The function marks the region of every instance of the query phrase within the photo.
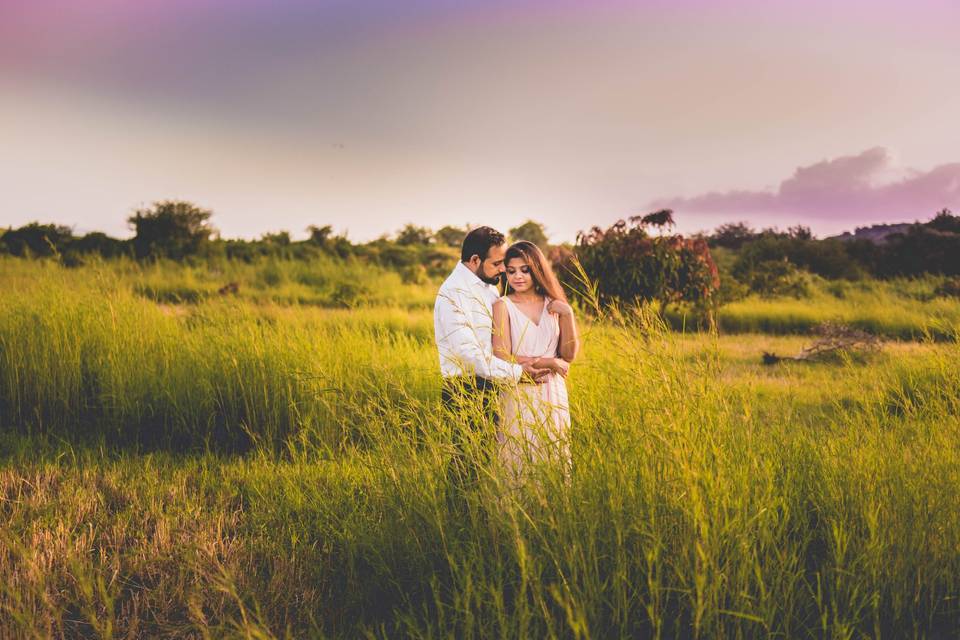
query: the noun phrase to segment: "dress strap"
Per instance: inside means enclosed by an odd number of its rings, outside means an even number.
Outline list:
[[[521,323],[525,320],[529,321],[530,320],[524,312],[507,296],[503,296],[503,299],[507,301],[507,313],[509,314],[511,322],[514,326],[523,326]]]

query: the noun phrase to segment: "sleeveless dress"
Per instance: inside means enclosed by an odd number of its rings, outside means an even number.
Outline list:
[[[501,389],[501,406],[498,439],[500,461],[514,480],[519,480],[526,464],[554,460],[566,467],[569,461],[568,431],[570,423],[568,396],[564,378],[552,372],[542,384],[524,383]],[[510,321],[511,351],[514,356],[553,357],[557,356],[560,333],[558,314],[546,312],[550,299],[545,297],[538,323],[531,321],[508,297],[504,298]]]

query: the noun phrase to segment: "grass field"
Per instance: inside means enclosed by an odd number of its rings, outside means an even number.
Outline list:
[[[759,364],[762,350],[792,354],[808,339],[802,336],[677,334],[642,315],[627,324],[583,320],[584,351],[570,375],[574,471],[568,476],[545,464],[522,489],[506,486],[491,468],[476,485],[454,491],[447,477],[452,435],[463,422],[440,413],[428,284],[405,284],[392,273],[359,269],[343,278],[330,266],[302,267],[325,276],[309,285],[290,265],[275,265],[306,300],[254,284],[262,265],[226,266],[222,278],[198,268],[186,286],[209,290],[189,303],[155,293],[187,272],[125,264],[65,270],[50,263],[0,262],[0,636],[169,637],[782,637],[954,637],[960,622],[960,351],[945,328],[940,341],[891,342],[877,355],[818,363]],[[868,308],[869,291],[848,291],[836,306],[888,327],[941,314],[947,323],[957,311],[946,302],[914,299],[917,311],[905,321],[882,297],[897,295],[884,283]],[[365,300],[337,310],[330,282],[364,283]],[[218,296],[214,284],[240,281],[238,295]],[[468,444],[477,453],[489,444],[480,434]],[[738,314],[756,313],[762,304],[747,301]]]
[[[908,340],[932,339],[941,340],[953,340],[960,322],[960,299],[934,296],[937,279],[930,278],[917,280],[903,280],[888,282],[869,280],[858,282],[821,282],[807,299],[782,298],[769,300],[753,297],[726,305],[719,310],[718,321],[722,331],[730,333],[752,332],[757,333],[790,334],[805,333],[822,322],[840,322],[884,337]]]
[[[841,323],[888,339],[953,341],[956,336],[956,327],[960,326],[960,298],[934,295],[941,278],[929,277],[922,279],[843,281],[825,281],[815,277],[808,297],[799,298],[787,297],[765,298],[754,295],[722,306],[717,312],[718,330],[724,334],[759,333],[777,335],[806,335],[824,322]],[[696,316],[685,316],[681,309],[670,308],[666,318],[677,331],[698,325]]]

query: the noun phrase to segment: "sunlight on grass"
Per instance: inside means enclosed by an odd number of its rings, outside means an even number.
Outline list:
[[[764,349],[793,354],[807,341],[798,336],[674,334],[649,319],[627,316],[625,323],[583,321],[584,353],[570,374],[573,474],[542,464],[521,491],[512,491],[491,468],[469,487],[449,482],[453,433],[464,421],[442,411],[429,308],[366,305],[347,310],[259,297],[204,295],[189,305],[144,295],[133,285],[167,277],[126,267],[72,271],[8,262],[3,264],[0,328],[0,627],[14,637],[86,636],[403,637],[907,637],[952,634],[960,620],[960,349],[955,342],[893,343],[874,356],[844,362],[759,364]],[[777,304],[789,318],[793,302],[746,301],[737,313]],[[916,319],[890,308],[878,322],[889,328]],[[856,314],[885,310],[849,292]],[[490,442],[471,439],[467,453],[480,459]],[[202,289],[207,275],[182,276],[182,286]]]

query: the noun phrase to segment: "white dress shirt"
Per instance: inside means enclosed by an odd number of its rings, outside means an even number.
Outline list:
[[[496,287],[485,283],[459,261],[453,271],[441,286],[437,296],[434,311],[435,338],[439,354],[441,371],[444,377],[463,375],[476,375],[489,380],[510,381],[519,381],[523,371],[519,364],[510,363],[493,355],[492,336],[492,306],[499,297]]]

